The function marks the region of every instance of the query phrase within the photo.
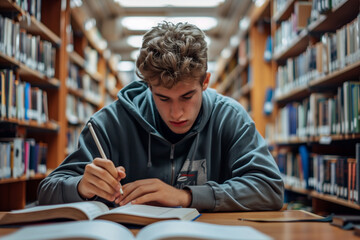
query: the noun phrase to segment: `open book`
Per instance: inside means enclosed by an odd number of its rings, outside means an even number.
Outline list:
[[[179,208],[161,207],[145,205],[136,205],[128,204],[124,206],[118,207],[110,210],[104,203],[96,201],[87,201],[85,202],[80,202],[54,205],[38,206],[31,208],[20,210],[15,210],[7,213],[0,217],[0,225],[42,221],[56,219],[85,220],[103,219],[115,222],[142,225],[147,225],[157,221],[174,219],[191,221],[200,215],[198,211],[194,208]]]
[[[149,225],[141,229],[135,237],[130,230],[119,224],[113,222],[102,220],[96,220],[92,221],[83,221],[49,224],[38,226],[33,226],[25,227],[13,233],[3,237],[2,240],[11,240],[24,239],[31,240],[82,239],[90,239],[117,240],[121,239],[136,240],[153,240],[188,239],[201,240],[208,239],[237,240],[241,239],[254,240],[268,240],[273,239],[266,235],[249,226],[230,226],[220,225],[198,222],[181,221],[177,220],[171,220],[159,222]]]

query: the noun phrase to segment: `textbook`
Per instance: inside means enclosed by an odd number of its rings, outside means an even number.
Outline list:
[[[345,229],[353,229],[356,224],[360,224],[360,216],[358,215],[334,215],[332,219],[332,220],[331,224],[338,227]]]
[[[195,219],[201,214],[194,208],[181,208],[161,207],[146,205],[136,205],[128,204],[124,206],[114,208],[110,210],[104,203],[96,201],[84,201],[86,202],[81,202],[42,206],[38,206],[26,209],[9,211],[2,216],[0,214],[0,225],[25,223],[59,219],[78,220],[87,220],[102,219],[120,223],[124,223],[142,225],[147,225],[156,221],[176,219],[190,221]]]
[[[165,240],[185,239],[202,240],[206,239],[213,240],[217,239],[228,240],[239,240],[243,239],[252,240],[271,240],[272,238],[249,226],[229,226],[198,222],[194,222],[174,220],[163,221],[154,223],[143,228],[139,231],[135,237],[131,231],[120,224],[104,220],[95,220],[93,221],[84,221],[70,222],[31,226],[23,227],[17,231],[3,237],[2,240],[16,240],[20,239],[35,240],[79,239],[96,240],[100,239],[105,240],[117,240],[121,239],[134,240]]]

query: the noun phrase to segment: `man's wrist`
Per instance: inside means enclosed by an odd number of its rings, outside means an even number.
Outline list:
[[[187,188],[183,189],[181,190],[183,190],[185,194],[185,198],[183,206],[184,207],[186,208],[191,206],[192,200],[192,194],[191,189]]]

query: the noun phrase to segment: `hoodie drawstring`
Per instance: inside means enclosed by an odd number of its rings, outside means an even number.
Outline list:
[[[197,131],[196,135],[195,144],[191,159],[190,158],[190,162],[188,168],[188,172],[190,172],[192,168],[193,163],[195,156],[198,146],[199,138],[199,134]]]
[[[147,166],[148,168],[152,167],[151,154],[151,135],[149,132],[148,139],[148,159]]]

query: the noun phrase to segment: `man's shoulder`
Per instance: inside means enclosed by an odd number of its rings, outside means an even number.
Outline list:
[[[92,115],[92,118],[102,121],[111,119],[112,118],[118,119],[118,117],[123,115],[125,114],[120,115],[122,114],[119,115],[120,110],[122,107],[120,103],[119,105],[119,101],[118,99],[105,106],[96,112]]]
[[[230,110],[232,109],[236,111],[244,111],[244,110],[242,106],[239,102],[232,98],[227,96],[225,96],[219,93],[214,90],[210,90],[212,91],[209,91],[209,95],[210,95],[214,105],[214,107],[226,108]]]

